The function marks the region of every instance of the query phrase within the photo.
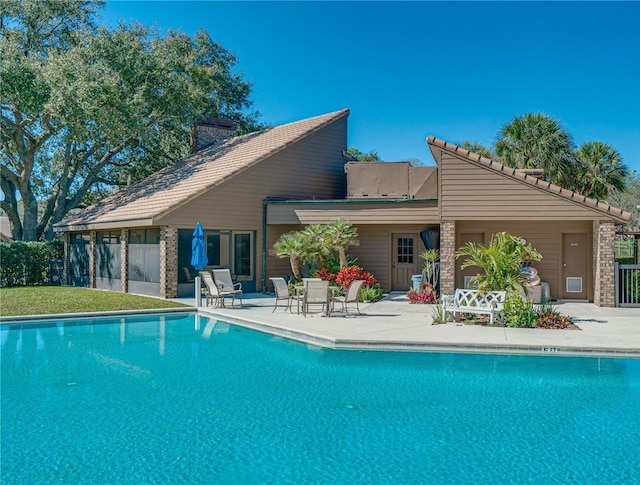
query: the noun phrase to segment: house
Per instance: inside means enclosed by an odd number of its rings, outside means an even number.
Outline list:
[[[499,230],[524,237],[544,255],[536,266],[542,279],[549,283],[552,298],[590,300],[601,306],[614,305],[614,225],[627,222],[631,214],[545,182],[538,174],[512,169],[434,137],[426,139],[437,166],[413,168],[409,163],[351,162],[347,153],[347,109],[237,137],[230,137],[233,127],[221,120],[204,120],[194,133],[194,154],[56,225],[65,235],[67,277],[71,284],[170,297],[194,294],[188,273],[191,253],[191,235],[197,220],[206,230],[209,265],[230,268],[247,291],[267,291],[267,277],[289,273],[288,261],[271,256],[268,251],[281,234],[315,223],[326,223],[342,216],[357,226],[361,245],[348,250],[362,266],[374,274],[385,291],[406,290],[421,267],[420,252],[429,245],[441,250],[441,287],[444,294],[464,286],[473,269],[461,270],[453,252],[468,241],[486,242]]]

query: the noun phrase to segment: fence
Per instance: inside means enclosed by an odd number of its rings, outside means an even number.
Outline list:
[[[625,264],[615,263],[615,286],[616,306],[623,307],[640,307],[640,264]]]

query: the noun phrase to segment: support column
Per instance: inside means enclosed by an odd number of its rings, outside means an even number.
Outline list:
[[[96,239],[96,231],[93,229],[90,233],[89,258],[89,288],[96,288],[96,246],[97,248]]]
[[[455,221],[442,221],[440,225],[440,282],[441,294],[446,295],[455,293]]]
[[[121,245],[121,290],[124,294],[128,292],[128,240],[129,230],[125,228],[122,228],[120,241]]]
[[[594,276],[594,304],[605,307],[611,307],[615,306],[615,226],[613,221],[608,220],[606,221],[594,221],[593,228]]]
[[[166,227],[162,227],[160,237],[160,296],[163,298],[177,298],[178,273],[178,232],[177,228]]]
[[[65,286],[70,284],[70,255],[71,247],[70,249],[71,239],[71,232],[64,232],[64,257],[63,280]]]

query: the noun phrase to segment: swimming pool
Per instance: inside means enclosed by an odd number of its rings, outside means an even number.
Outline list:
[[[626,359],[470,354],[337,351],[315,348],[192,315],[177,315],[45,322],[36,326],[2,325],[1,483],[32,483],[525,483],[638,483],[640,476],[640,360]]]

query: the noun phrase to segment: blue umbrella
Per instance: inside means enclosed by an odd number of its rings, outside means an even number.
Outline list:
[[[192,246],[192,252],[191,265],[198,271],[204,269],[208,263],[208,260],[206,252],[205,237],[204,231],[200,222],[197,222],[193,233]]]

